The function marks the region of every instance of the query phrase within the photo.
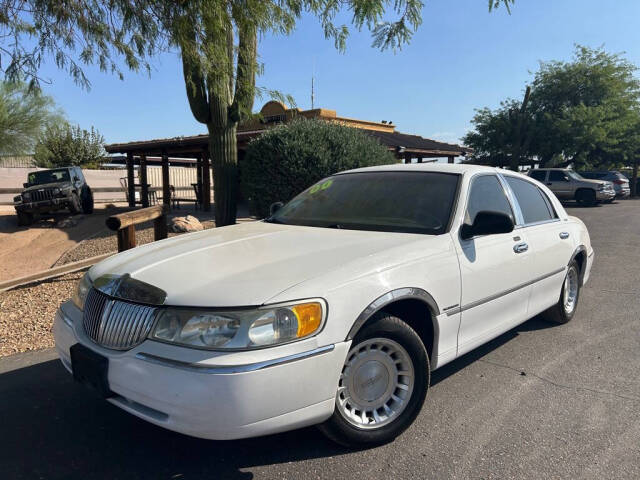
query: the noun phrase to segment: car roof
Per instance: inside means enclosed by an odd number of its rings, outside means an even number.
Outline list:
[[[465,164],[453,164],[430,162],[432,163],[410,164],[395,164],[366,167],[339,172],[338,174],[370,172],[392,172],[396,171],[419,172],[432,172],[458,174],[482,172],[495,173],[505,171],[494,167]]]

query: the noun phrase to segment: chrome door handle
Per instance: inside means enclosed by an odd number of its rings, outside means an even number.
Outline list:
[[[569,238],[570,235],[569,232],[561,232],[559,235],[559,236],[561,239],[565,239]]]
[[[523,242],[515,245],[514,245],[513,249],[515,253],[522,253],[527,251],[528,249],[529,248],[527,243]]]

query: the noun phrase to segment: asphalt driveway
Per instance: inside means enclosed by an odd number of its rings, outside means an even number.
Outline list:
[[[570,325],[552,326],[536,318],[434,373],[433,383],[424,408],[414,425],[392,444],[370,450],[350,451],[334,445],[312,428],[269,437],[231,442],[204,441],[172,433],[140,420],[92,396],[90,392],[74,384],[51,350],[0,359],[0,470],[3,478],[85,479],[102,478],[115,479],[328,478],[519,478],[640,478],[640,244],[640,201],[627,201],[595,208],[569,208],[571,214],[581,217],[590,229],[597,256],[590,283],[582,292],[578,313]]]

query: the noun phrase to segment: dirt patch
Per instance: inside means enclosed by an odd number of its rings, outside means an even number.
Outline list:
[[[54,346],[52,327],[55,313],[60,304],[69,299],[73,294],[77,282],[84,272],[78,272],[18,288],[0,294],[0,357],[31,350],[37,350]]]

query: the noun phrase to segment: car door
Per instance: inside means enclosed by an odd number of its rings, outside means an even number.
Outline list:
[[[505,174],[504,177],[513,195],[518,215],[521,216],[522,225],[518,226],[517,231],[521,232],[526,236],[533,258],[531,268],[533,275],[531,293],[528,304],[527,316],[531,317],[554,305],[558,300],[567,264],[573,252],[572,243],[569,230],[564,222],[560,221],[551,201],[543,191],[527,179]]]
[[[530,280],[531,256],[524,233],[515,231],[509,233],[480,236],[467,240],[461,238],[458,231],[454,236],[460,264],[462,292],[460,305],[461,319],[458,340],[458,355],[462,354],[484,343],[525,320],[530,289],[528,284]],[[503,212],[515,220],[515,215],[503,183],[496,174],[476,174],[470,182],[465,209],[465,223],[471,224],[478,212],[485,210]]]
[[[574,193],[573,183],[567,174],[560,170],[550,170],[546,184],[553,193],[560,199],[573,199]]]

